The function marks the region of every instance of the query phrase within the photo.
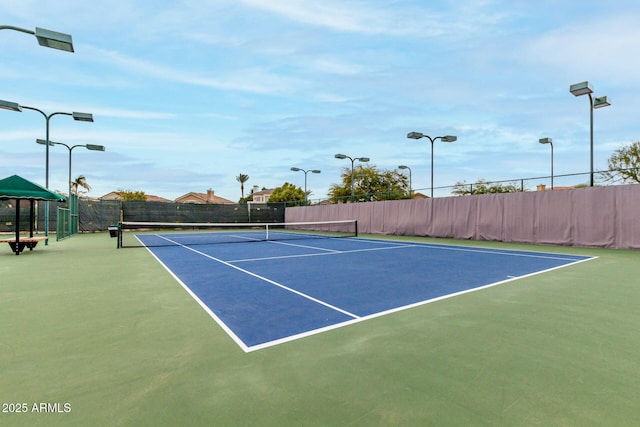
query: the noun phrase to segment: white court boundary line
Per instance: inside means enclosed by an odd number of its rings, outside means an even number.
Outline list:
[[[511,276],[508,279],[453,293],[429,299],[383,311],[348,321],[309,331],[299,334],[253,346],[247,347],[247,352],[255,351],[277,345],[336,329],[394,313],[406,310],[470,293],[486,289],[514,281],[570,266],[576,264],[596,259],[598,257],[593,257],[581,260],[567,264],[535,272],[520,276]]]
[[[342,250],[329,250],[322,248],[311,247],[313,246],[291,244],[293,243],[277,242],[275,241],[270,243],[299,247],[320,250],[325,250],[328,252],[323,252],[307,254],[287,255],[267,257],[253,258],[230,260],[226,262],[233,263],[239,263],[244,262],[268,260],[292,258],[312,257],[317,256],[337,255],[344,254],[362,252],[388,250],[403,248],[418,247],[417,245],[407,245],[397,246],[381,247],[364,249]]]
[[[548,259],[573,262],[520,276],[510,276],[504,280],[425,300],[364,316],[359,316],[339,308],[274,281],[231,264],[231,262],[242,262],[251,260],[225,261],[166,238],[160,235],[155,235],[195,253],[296,294],[353,318],[354,319],[315,329],[252,346],[248,346],[165,264],[152,252],[150,248],[146,248],[151,254],[188,293],[221,327],[245,353],[256,351],[350,325],[394,313],[493,287],[521,279],[534,276],[578,264],[596,259],[597,256],[576,260],[569,258],[563,258],[561,253],[554,257],[552,253],[540,253],[545,255],[536,255],[529,251],[507,250],[503,251],[484,248],[467,248],[459,246],[441,244],[425,244],[418,242],[403,242],[356,238],[351,239],[369,243],[386,244],[403,243],[399,245],[387,247],[313,254],[259,258],[255,260],[325,255],[334,255],[346,253],[414,247],[426,247],[435,249],[456,250],[501,255],[506,255]],[[274,243],[312,248],[308,246],[272,241]],[[572,256],[583,256],[579,255],[568,255]]]
[[[541,252],[538,254],[533,251],[503,250],[497,250],[485,248],[468,248],[451,245],[427,244],[416,242],[404,242],[377,240],[372,240],[357,238],[348,238],[362,242],[376,244],[392,244],[393,246],[380,247],[365,249],[341,250],[334,250],[306,245],[302,245],[278,241],[268,241],[270,243],[298,247],[327,251],[322,253],[290,255],[230,260],[226,262],[234,263],[302,257],[332,255],[370,251],[399,249],[410,248],[424,248],[468,252],[495,255],[549,259],[564,261],[575,261],[573,257],[577,256],[584,257],[580,255],[553,254]]]
[[[276,286],[307,299],[353,318],[360,318],[356,315],[319,299],[313,297],[304,293],[288,287],[265,277],[252,272],[210,255],[187,246],[182,245],[176,242],[162,236],[158,236],[188,250],[198,254],[232,268],[248,275]]]
[[[406,241],[406,244],[416,246],[426,247],[436,249],[456,251],[481,253],[512,256],[523,257],[527,257],[547,259],[554,259],[566,261],[571,261],[575,259],[566,257],[584,257],[583,255],[561,254],[556,254],[548,252],[542,252],[521,250],[503,249],[497,249],[478,247],[469,247],[436,243],[427,243]],[[358,238],[353,238],[351,239],[369,243],[384,243],[388,242],[401,243],[405,242],[390,240],[389,241],[372,239]]]

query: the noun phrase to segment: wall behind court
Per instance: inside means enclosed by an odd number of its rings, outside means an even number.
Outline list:
[[[317,205],[302,207],[286,207],[285,220],[291,222],[357,219],[360,233],[419,236],[526,243],[615,248],[622,249],[640,249],[640,185],[624,185],[620,186],[594,187],[557,191],[545,191],[448,197],[442,198],[382,201],[378,202]]]

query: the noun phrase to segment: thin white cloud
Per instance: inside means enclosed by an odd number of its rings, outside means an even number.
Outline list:
[[[640,19],[640,15],[628,14],[627,15],[596,19],[585,22],[574,23],[548,32],[527,44],[523,50],[519,51],[519,55],[528,62],[534,61],[540,66],[551,66],[569,71],[578,76],[588,75],[591,79],[599,77],[616,78],[629,78],[635,76],[640,65],[640,61],[634,53],[640,51],[640,28],[637,23]]]
[[[225,90],[229,90],[259,94],[289,93],[303,83],[299,80],[275,73],[271,73],[263,67],[248,67],[216,77],[206,76],[195,72],[191,72],[136,58],[114,51],[108,51],[97,48],[88,48],[92,50],[91,54],[101,62],[116,66],[130,73],[134,72],[143,77],[149,77],[190,85]]]
[[[391,12],[385,8],[372,6],[371,3],[334,1],[311,2],[304,0],[287,0],[283,1],[263,0],[240,0],[247,6],[268,11],[298,22],[342,31],[373,35],[377,34],[398,35],[414,34],[439,33],[441,28],[434,16],[430,19],[423,15],[421,24],[419,18],[408,13],[407,9],[394,8],[395,12]]]
[[[95,117],[103,117],[122,118],[144,120],[165,120],[175,118],[177,115],[173,113],[146,111],[113,108],[93,107],[92,112]]]
[[[347,76],[361,74],[364,70],[364,66],[354,63],[350,63],[336,59],[325,57],[313,59],[309,65],[315,71],[339,75],[343,75]]]

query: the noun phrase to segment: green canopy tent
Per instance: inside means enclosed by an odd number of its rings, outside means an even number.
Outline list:
[[[33,233],[34,203],[36,200],[64,202],[66,199],[62,196],[17,175],[14,175],[7,178],[0,180],[0,200],[16,199],[16,221],[15,242],[10,243],[17,256],[24,247],[20,245],[20,224],[19,220],[20,214],[20,200],[30,200],[30,216],[29,237],[33,239]]]

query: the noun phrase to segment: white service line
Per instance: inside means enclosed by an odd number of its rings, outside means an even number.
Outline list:
[[[527,251],[515,249],[513,250],[506,249],[500,250],[479,247],[477,248],[435,243],[422,243],[416,242],[415,246],[419,246],[436,249],[465,252],[472,252],[486,254],[493,254],[509,256],[524,257],[560,260],[565,261],[573,261],[574,258],[568,258],[559,253],[558,254],[545,252],[536,253],[536,251]],[[367,239],[357,238],[353,238],[359,241],[367,242]],[[373,240],[370,242],[375,242],[384,243],[384,240]],[[583,257],[581,255],[574,255],[577,256]],[[569,254],[570,257],[573,255]]]
[[[186,249],[227,266],[251,276],[281,288],[295,294],[312,301],[356,319],[361,317],[335,306],[306,294],[259,275],[236,266],[230,263],[184,245],[162,236],[159,236],[168,241],[174,243]]]
[[[229,263],[237,263],[255,261],[270,260],[292,258],[297,258],[319,256],[336,255],[352,253],[374,251],[388,250],[409,248],[414,247],[418,247],[418,245],[402,245],[400,246],[395,246],[360,249],[337,251],[339,250],[331,250],[331,252],[326,252],[306,254],[289,255],[266,257],[228,260]],[[322,250],[324,248],[316,248],[308,246],[303,246],[307,248]],[[276,243],[287,244],[281,242],[271,242]],[[300,245],[291,245],[295,247]]]

